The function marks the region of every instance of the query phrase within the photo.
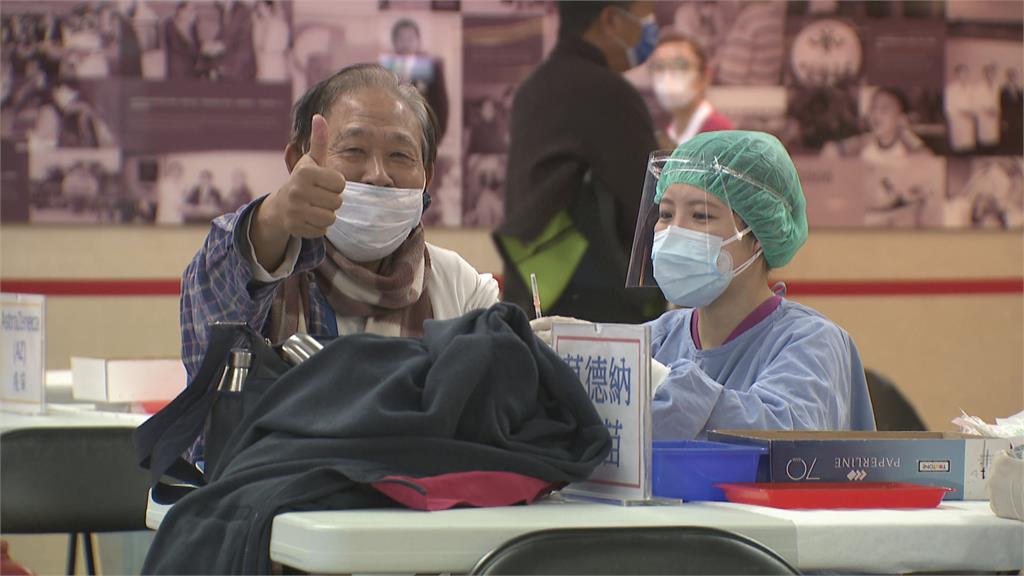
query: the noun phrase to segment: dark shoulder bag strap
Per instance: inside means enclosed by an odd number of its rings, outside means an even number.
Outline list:
[[[202,474],[195,466],[183,460],[182,455],[202,432],[216,396],[218,383],[227,363],[231,348],[254,338],[262,342],[261,337],[245,323],[215,323],[210,326],[210,338],[201,366],[190,384],[170,403],[137,428],[133,436],[137,461],[141,467],[150,470],[152,484],[157,485],[166,475],[178,481],[198,486],[204,483]]]

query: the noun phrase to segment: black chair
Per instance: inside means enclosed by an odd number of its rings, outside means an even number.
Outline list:
[[[799,573],[775,552],[748,538],[724,530],[702,527],[657,527],[623,528],[608,527],[543,530],[522,535],[503,544],[480,560],[470,574],[478,575],[544,574],[557,575],[591,574],[598,575],[625,574],[643,575],[666,574],[767,574],[790,575]]]
[[[876,429],[880,431],[927,431],[927,427],[913,406],[900,391],[893,382],[880,374],[870,369],[866,369],[865,374],[876,424]]]
[[[93,532],[144,530],[149,484],[148,474],[136,465],[132,440],[133,427],[75,427],[71,428],[29,428],[12,430],[0,434],[0,525],[5,533],[69,533],[67,573],[74,574],[78,535],[82,534],[88,574],[95,574],[95,557],[91,537]]]

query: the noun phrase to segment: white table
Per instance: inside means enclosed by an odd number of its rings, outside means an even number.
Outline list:
[[[0,412],[0,432],[25,428],[84,427],[136,427],[143,423],[151,415],[122,412],[99,411],[93,404],[47,404],[47,413],[36,415]]]
[[[137,427],[152,415],[99,409],[96,404],[70,401],[57,403],[51,402],[46,403],[46,412],[42,414],[28,414],[0,411],[0,432],[25,428],[84,427]],[[72,400],[72,375],[70,370],[48,370],[45,374],[45,385],[48,398],[53,397]]]
[[[677,506],[624,507],[582,502],[545,501],[531,506],[426,512],[392,509],[286,513],[274,518],[270,548],[271,560],[311,573],[421,573],[468,572],[482,556],[505,541],[531,531],[554,528],[608,526],[710,526],[743,534],[768,546],[800,570],[891,573],[918,571],[1008,571],[1024,569],[1024,523],[998,518],[991,513],[987,502],[948,502],[933,510],[791,511],[728,503],[690,503]],[[156,530],[168,508],[151,502],[146,524]]]
[[[502,543],[523,533],[552,528],[620,526],[663,526],[696,525],[712,526],[745,535],[766,545],[791,562],[796,561],[795,530],[790,522],[739,510],[707,507],[702,505],[624,507],[613,505],[583,502],[544,501],[535,505],[485,509],[459,509],[432,513],[401,510],[380,510],[283,514],[274,519],[270,553],[273,560],[311,573],[364,572],[468,572],[482,556]]]
[[[786,510],[727,503],[710,503],[706,505],[726,509],[753,510],[762,515],[792,522],[796,530],[797,559],[794,563],[801,571],[818,570],[836,570],[841,572],[900,573],[919,571],[943,571],[968,573],[972,571],[1017,571],[1024,568],[1024,522],[999,518],[993,514],[987,501],[948,501],[933,509],[910,510]]]

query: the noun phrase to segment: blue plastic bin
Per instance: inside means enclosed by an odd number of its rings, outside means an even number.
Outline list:
[[[738,445],[707,441],[657,441],[653,443],[652,478],[652,489],[655,496],[681,499],[685,501],[724,501],[725,497],[721,489],[714,487],[714,483],[755,482],[759,457],[767,451],[764,447]]]

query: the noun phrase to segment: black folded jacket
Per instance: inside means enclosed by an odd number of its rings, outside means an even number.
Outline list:
[[[289,511],[396,506],[371,484],[390,477],[435,479],[441,475],[472,472],[506,472],[557,485],[586,479],[608,453],[611,439],[573,371],[532,335],[526,315],[515,305],[499,304],[451,320],[426,322],[423,339],[389,338],[366,334],[336,339],[318,354],[271,383],[228,440],[208,484],[179,500],[166,516],[147,557],[143,573],[268,573],[270,526],[274,515]]]

